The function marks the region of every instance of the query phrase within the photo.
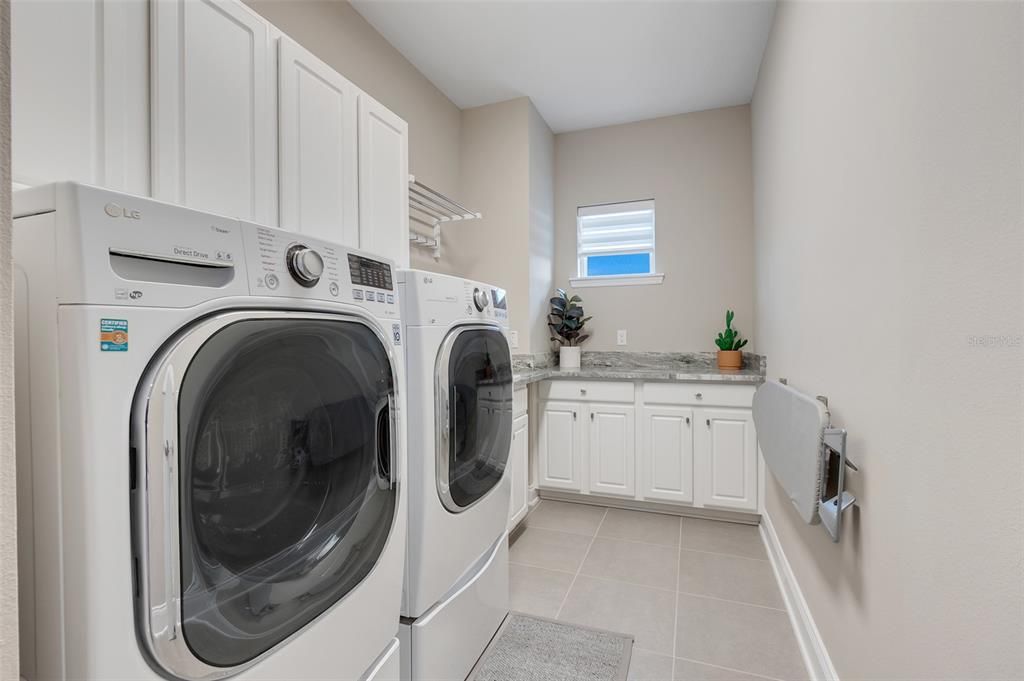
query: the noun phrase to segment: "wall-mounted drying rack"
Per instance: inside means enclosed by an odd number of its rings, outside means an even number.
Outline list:
[[[410,221],[430,228],[431,232],[429,236],[410,228],[409,241],[414,245],[432,250],[434,259],[439,261],[441,253],[441,224],[482,218],[482,214],[468,208],[433,189],[417,181],[414,175],[409,175],[409,193]]]
[[[765,462],[785,490],[794,508],[805,522],[812,524],[821,523],[834,542],[840,542],[843,512],[855,503],[855,497],[845,489],[845,468],[858,469],[846,456],[847,430],[832,426],[827,397],[812,398],[788,386],[785,379],[764,382],[756,391],[753,400],[753,415],[758,439]]]

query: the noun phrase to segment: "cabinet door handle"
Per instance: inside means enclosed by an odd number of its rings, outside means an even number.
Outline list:
[[[590,420],[593,421],[594,421],[594,414],[592,411],[590,414]]]
[[[573,411],[573,417],[574,421],[577,420],[577,412],[575,411]]]
[[[585,389],[580,389],[580,394],[583,396],[587,395],[587,390]]]
[[[709,427],[710,429],[711,424],[710,419],[707,419],[706,422],[707,427]]]
[[[691,424],[691,420],[690,417],[686,417],[685,421],[688,426]]]
[[[695,398],[698,400],[701,400],[703,396],[701,392],[699,392],[695,394]]]

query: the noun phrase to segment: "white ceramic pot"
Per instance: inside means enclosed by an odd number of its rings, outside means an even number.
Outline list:
[[[580,368],[581,358],[581,348],[578,346],[561,346],[559,353],[559,367],[562,369],[576,369]]]

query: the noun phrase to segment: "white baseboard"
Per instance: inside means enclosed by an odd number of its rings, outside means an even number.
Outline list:
[[[761,535],[778,582],[792,623],[805,665],[812,681],[839,681],[838,676],[790,565],[783,551],[769,515],[764,511],[761,520]]]
[[[536,486],[531,486],[529,489],[528,504],[531,509],[539,503],[540,499],[538,490]]]

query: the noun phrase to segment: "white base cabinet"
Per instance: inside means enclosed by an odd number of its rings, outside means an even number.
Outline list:
[[[641,449],[641,474],[642,484],[641,495],[644,499],[682,503],[694,503],[693,420],[694,410],[690,408],[659,405],[643,406]]]
[[[583,491],[581,456],[581,442],[582,436],[579,424],[579,413],[581,408],[578,403],[555,401],[546,401],[542,403],[538,433],[539,469],[538,487],[579,492]]]
[[[760,472],[756,439],[750,407],[754,386],[736,386],[685,384],[634,384],[555,380],[542,387],[538,430],[539,488],[705,508],[758,513]],[[626,399],[635,390],[634,404],[608,403],[602,399]]]
[[[510,478],[510,504],[507,528],[510,532],[525,518],[529,510],[530,486],[530,455],[530,426],[529,422],[527,388],[523,387],[516,390],[513,395],[513,415],[512,434],[509,457],[504,474]]]
[[[635,496],[635,436],[634,432],[635,414],[633,405],[592,404],[583,406],[587,419],[586,451],[589,462],[589,475],[587,489],[588,493],[628,497]]]
[[[702,423],[696,430],[694,441],[697,456],[695,460],[696,478],[700,482],[696,490],[696,500],[701,506],[750,511],[757,511],[757,494],[758,484],[757,443],[751,412],[738,409],[721,410],[703,409],[696,411]]]
[[[529,509],[529,478],[528,474],[529,456],[529,417],[525,414],[514,419],[512,431],[511,449],[506,471],[511,483],[510,505],[508,525],[510,531],[525,518]]]

